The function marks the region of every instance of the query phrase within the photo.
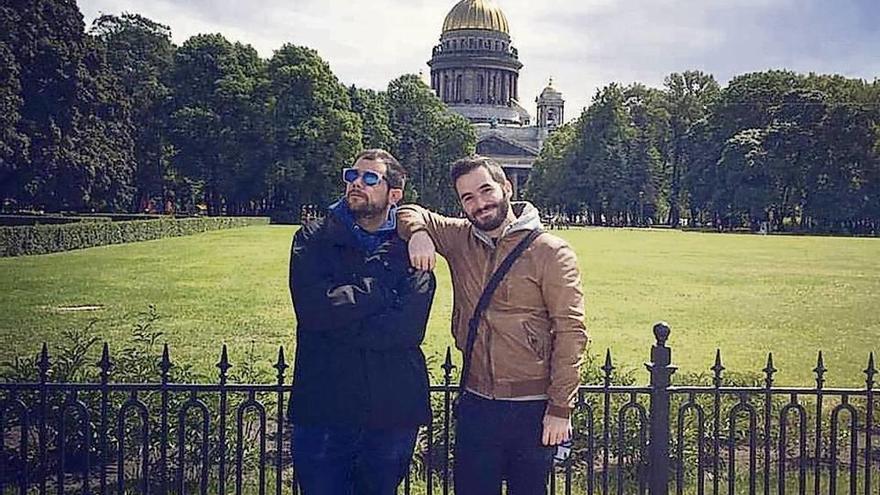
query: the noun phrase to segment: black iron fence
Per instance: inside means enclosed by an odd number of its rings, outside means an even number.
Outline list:
[[[634,385],[616,373],[609,351],[595,375],[596,383],[580,387],[573,419],[575,429],[573,455],[548,480],[550,493],[650,494],[794,493],[875,494],[880,455],[873,417],[875,405],[873,353],[867,360],[864,388],[826,388],[824,360],[819,352],[814,387],[775,387],[772,353],[757,384],[727,383],[719,351],[708,384],[675,384],[667,326],[658,323],[647,369],[651,380],[647,386]],[[160,380],[155,383],[112,383],[114,366],[105,343],[96,383],[60,383],[49,380],[52,364],[45,344],[37,362],[38,380],[0,383],[0,494],[15,493],[202,493],[298,493],[289,455],[289,426],[285,422],[288,365],[282,347],[277,355],[275,384],[229,384],[230,363],[224,345],[218,365],[217,384],[172,383],[167,345],[159,362]],[[401,489],[402,493],[450,494],[454,446],[451,407],[456,391],[451,353],[447,351],[442,385],[431,386],[434,417],[420,433],[412,468]]]

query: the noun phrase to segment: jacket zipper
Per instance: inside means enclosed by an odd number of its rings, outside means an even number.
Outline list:
[[[489,377],[490,389],[489,397],[493,399],[496,399],[495,390],[495,376],[491,350],[492,338],[492,331],[487,317],[486,352]],[[497,260],[498,245],[504,237],[502,237],[496,242],[494,247],[491,252],[489,267],[490,267],[490,271],[484,277],[484,288],[488,283],[490,278],[497,268],[495,265]]]

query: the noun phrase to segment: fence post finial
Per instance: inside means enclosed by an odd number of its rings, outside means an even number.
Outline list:
[[[452,371],[455,367],[452,360],[451,353],[451,347],[447,346],[445,358],[444,363],[440,366],[444,371],[444,383],[448,386],[451,382]]]
[[[765,374],[765,384],[766,388],[771,388],[774,380],[773,376],[778,370],[774,367],[773,362],[773,358],[772,351],[768,353],[767,363],[764,369],[762,370]]]
[[[283,345],[279,347],[278,358],[276,363],[273,367],[277,370],[277,380],[279,385],[283,385],[285,371],[288,367],[285,361],[284,350]]]
[[[612,374],[615,368],[612,363],[610,348],[606,350],[604,365],[600,368],[603,373],[603,381],[606,388],[610,386],[612,378]]]
[[[866,384],[868,389],[872,389],[874,385],[874,378],[877,372],[875,366],[874,357],[874,353],[872,350],[869,355],[869,358],[867,368],[863,371],[866,375]]]
[[[43,342],[41,350],[40,355],[38,362],[38,366],[40,381],[42,383],[46,383],[48,380],[48,372],[50,367],[50,363],[48,353],[48,348],[47,343]]]
[[[654,335],[656,340],[656,345],[662,347],[666,347],[666,342],[671,332],[671,330],[666,322],[659,322],[654,325],[653,330]]]
[[[225,385],[227,381],[227,375],[228,371],[232,366],[229,362],[227,350],[227,345],[223,343],[222,347],[220,359],[216,365],[220,372],[219,377],[221,385]]]
[[[820,389],[824,388],[825,379],[824,376],[827,371],[827,369],[824,364],[823,353],[821,350],[818,353],[817,363],[816,367],[812,370],[816,375],[817,388]]]
[[[650,374],[651,393],[650,404],[650,438],[648,447],[649,461],[649,495],[668,495],[669,487],[669,437],[670,433],[669,422],[670,396],[669,388],[671,381],[671,377],[677,368],[671,364],[671,349],[666,344],[671,331],[668,325],[664,322],[659,322],[652,327],[656,342],[651,349],[651,362],[645,364]]]
[[[110,370],[112,366],[112,362],[110,360],[108,343],[104,341],[102,349],[101,359],[96,363],[100,370],[99,374],[102,385],[108,383]]]
[[[713,383],[716,388],[721,387],[722,383],[722,373],[726,368],[723,366],[722,361],[720,349],[716,349],[716,354],[714,364],[710,369],[713,371]]]
[[[166,342],[163,346],[163,350],[162,357],[159,364],[160,369],[161,373],[161,379],[163,384],[167,384],[169,379],[169,374],[172,364],[170,358],[169,346]]]

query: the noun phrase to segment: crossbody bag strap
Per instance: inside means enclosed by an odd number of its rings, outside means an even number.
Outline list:
[[[489,305],[493,294],[516,260],[542,232],[539,228],[530,231],[505,258],[493,274],[483,291],[468,325],[468,332],[459,384],[459,391],[463,392],[469,372],[472,353],[476,338],[478,326],[483,314]]]

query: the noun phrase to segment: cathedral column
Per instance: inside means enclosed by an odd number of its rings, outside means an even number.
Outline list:
[[[484,103],[489,103],[491,100],[491,73],[488,69],[484,71],[485,73],[485,86]]]
[[[504,105],[504,93],[505,89],[504,80],[504,72],[499,70],[498,73],[499,102],[497,103]]]
[[[485,88],[484,103],[490,103],[492,96],[492,86],[491,70],[487,69],[485,71]]]
[[[512,72],[508,74],[509,82],[510,94],[510,98],[511,100],[516,99],[515,95],[514,94],[514,76]]]
[[[453,69],[450,72],[451,94],[450,102],[456,102],[458,97],[457,84],[457,71]]]

